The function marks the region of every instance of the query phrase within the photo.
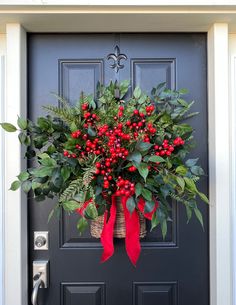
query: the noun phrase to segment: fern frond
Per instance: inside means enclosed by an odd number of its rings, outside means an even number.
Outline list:
[[[60,196],[59,198],[59,202],[61,202],[69,200],[73,198],[81,189],[83,185],[83,180],[80,178],[77,179],[72,181],[69,185]]]
[[[170,193],[169,196],[174,200],[182,203],[186,205],[187,204],[188,206],[188,201],[184,200],[184,198],[182,198],[176,194],[174,193]]]
[[[47,111],[52,113],[55,117],[59,118],[65,123],[69,124],[70,125],[73,121],[74,123],[74,115],[72,109],[68,107],[64,107],[60,108],[55,106],[49,105],[47,106],[43,106],[43,108],[47,110]]]
[[[91,167],[93,168],[88,168],[85,172],[83,176],[83,185],[86,189],[88,187],[93,179],[94,174],[96,170],[96,167]]]

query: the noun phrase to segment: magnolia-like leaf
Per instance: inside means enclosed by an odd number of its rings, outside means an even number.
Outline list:
[[[83,217],[79,219],[77,223],[77,228],[81,235],[87,228],[88,226],[88,224],[87,220]]]
[[[30,190],[32,186],[32,182],[27,180],[22,183],[22,188],[25,193],[28,193]]]
[[[157,216],[156,213],[153,213],[152,219],[151,222],[151,227],[150,231],[151,231],[156,227],[157,227],[160,222],[160,221]]]
[[[146,179],[147,177],[149,172],[148,167],[149,166],[145,163],[141,163],[138,167],[139,174],[142,176],[146,183]]]
[[[27,120],[26,120],[22,118],[18,117],[17,123],[20,129],[25,130],[27,129]]]
[[[135,186],[135,192],[136,198],[141,195],[143,187],[141,183],[138,182]]]
[[[133,95],[135,98],[135,99],[139,99],[141,95],[141,93],[142,93],[140,88],[138,87],[137,86],[134,90]]]
[[[204,175],[204,170],[199,166],[195,166],[191,167],[191,172],[195,175],[199,176]]]
[[[17,176],[19,180],[23,182],[24,181],[26,181],[29,177],[29,173],[25,171],[22,172]]]
[[[61,168],[61,175],[64,181],[66,181],[70,176],[71,172],[69,167],[64,166],[64,167]]]
[[[126,206],[130,213],[132,213],[134,211],[136,204],[135,206],[135,201],[132,195],[131,198],[130,196],[126,203]]]
[[[149,161],[154,162],[159,162],[157,163],[165,162],[165,159],[159,156],[151,156],[150,158],[149,156]]]
[[[5,131],[10,132],[15,132],[17,129],[13,124],[9,123],[0,123],[0,125]]]
[[[64,210],[69,211],[73,211],[80,207],[80,205],[78,204],[79,203],[73,200],[69,200],[64,202],[63,201],[63,206]]]
[[[17,181],[12,182],[10,189],[10,190],[14,191],[18,189],[19,189],[20,185],[21,187],[21,182],[19,180],[15,180]]]
[[[155,207],[155,202],[153,201],[145,201],[144,213],[151,213]]]
[[[139,142],[141,141],[137,142],[136,147],[137,150],[141,152],[147,151],[147,150],[153,146],[151,143],[145,142]]]
[[[139,151],[135,151],[131,153],[127,158],[127,160],[132,161],[134,161],[138,164],[140,164],[142,159],[142,156],[140,152]]]
[[[152,192],[145,188],[144,187],[141,191],[143,197],[148,201],[152,201]]]
[[[187,167],[191,167],[195,165],[197,164],[195,163],[197,163],[199,158],[194,158],[196,159],[188,159],[185,163]]]
[[[98,216],[97,208],[96,207],[94,203],[90,203],[90,205],[89,203],[85,210],[85,214],[86,218],[92,219],[96,219]]]

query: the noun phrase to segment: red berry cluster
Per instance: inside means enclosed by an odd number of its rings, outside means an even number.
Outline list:
[[[129,180],[125,180],[121,177],[119,175],[118,179],[117,184],[116,183],[118,190],[117,188],[116,195],[119,196],[126,196],[128,197],[134,195],[135,191],[135,184],[133,183]]]
[[[169,156],[172,154],[176,146],[184,145],[184,140],[180,137],[178,137],[173,140],[164,139],[161,145],[155,143],[157,130],[154,125],[154,124],[145,119],[151,115],[155,109],[154,105],[145,106],[146,113],[141,112],[137,109],[134,109],[130,119],[128,120],[124,120],[124,106],[119,106],[117,114],[114,118],[114,125],[111,127],[107,124],[100,125],[95,123],[100,120],[97,115],[90,110],[88,104],[82,104],[83,115],[85,122],[81,130],[77,130],[71,133],[71,137],[76,141],[74,145],[76,150],[72,152],[65,150],[63,155],[69,158],[85,157],[90,154],[94,154],[99,156],[99,162],[96,162],[96,170],[94,179],[97,179],[97,176],[102,176],[103,189],[109,189],[111,186],[117,194],[129,196],[135,193],[135,184],[128,180],[125,180],[120,177],[116,180],[115,174],[121,160],[125,161],[130,152],[127,148],[131,142],[135,143],[138,140],[154,144],[153,148],[151,149],[152,153],[158,156]],[[87,129],[91,126],[96,131],[97,137],[90,136]],[[128,172],[133,173],[137,171],[137,169],[133,164],[127,168]],[[158,163],[154,166],[152,163],[152,168],[157,171]],[[151,169],[151,165],[147,168]]]
[[[181,137],[176,137],[178,138],[174,139],[173,144],[176,146],[184,145],[185,142],[184,141]]]

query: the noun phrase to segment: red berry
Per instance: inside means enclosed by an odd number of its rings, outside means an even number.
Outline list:
[[[136,109],[133,111],[134,115],[138,115],[139,114],[139,110]]]
[[[124,107],[122,106],[120,106],[119,109],[119,111],[124,111]]]
[[[101,163],[100,162],[96,162],[95,166],[97,167],[95,168],[101,168]]]
[[[128,126],[130,126],[131,125],[131,121],[127,121],[126,124]]]
[[[63,155],[66,156],[68,156],[69,152],[68,154],[68,151],[64,151]]]
[[[81,108],[83,109],[81,110],[85,110],[84,111],[88,109],[88,104],[82,104]]]

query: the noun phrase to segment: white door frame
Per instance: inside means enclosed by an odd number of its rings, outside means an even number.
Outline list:
[[[232,164],[230,157],[230,132],[232,122],[229,121],[231,109],[229,95],[228,66],[228,26],[225,22],[212,25],[208,32],[208,79],[209,143],[209,180],[210,210],[210,305],[232,305],[231,245],[232,241],[231,232],[231,173],[230,169]],[[4,208],[5,212],[4,223],[4,269],[4,305],[26,305],[28,301],[27,252],[27,212],[26,199],[20,191],[13,192],[5,191],[5,197]],[[26,56],[26,32],[19,22],[6,25],[7,58],[6,56],[6,88],[5,121],[15,123],[17,115],[26,116]],[[9,189],[10,184],[19,173],[23,164],[21,148],[15,133],[5,135],[4,151],[5,155],[2,161],[5,168],[5,190]],[[135,15],[130,29],[132,31],[135,24]],[[174,22],[172,26],[174,32]]]

